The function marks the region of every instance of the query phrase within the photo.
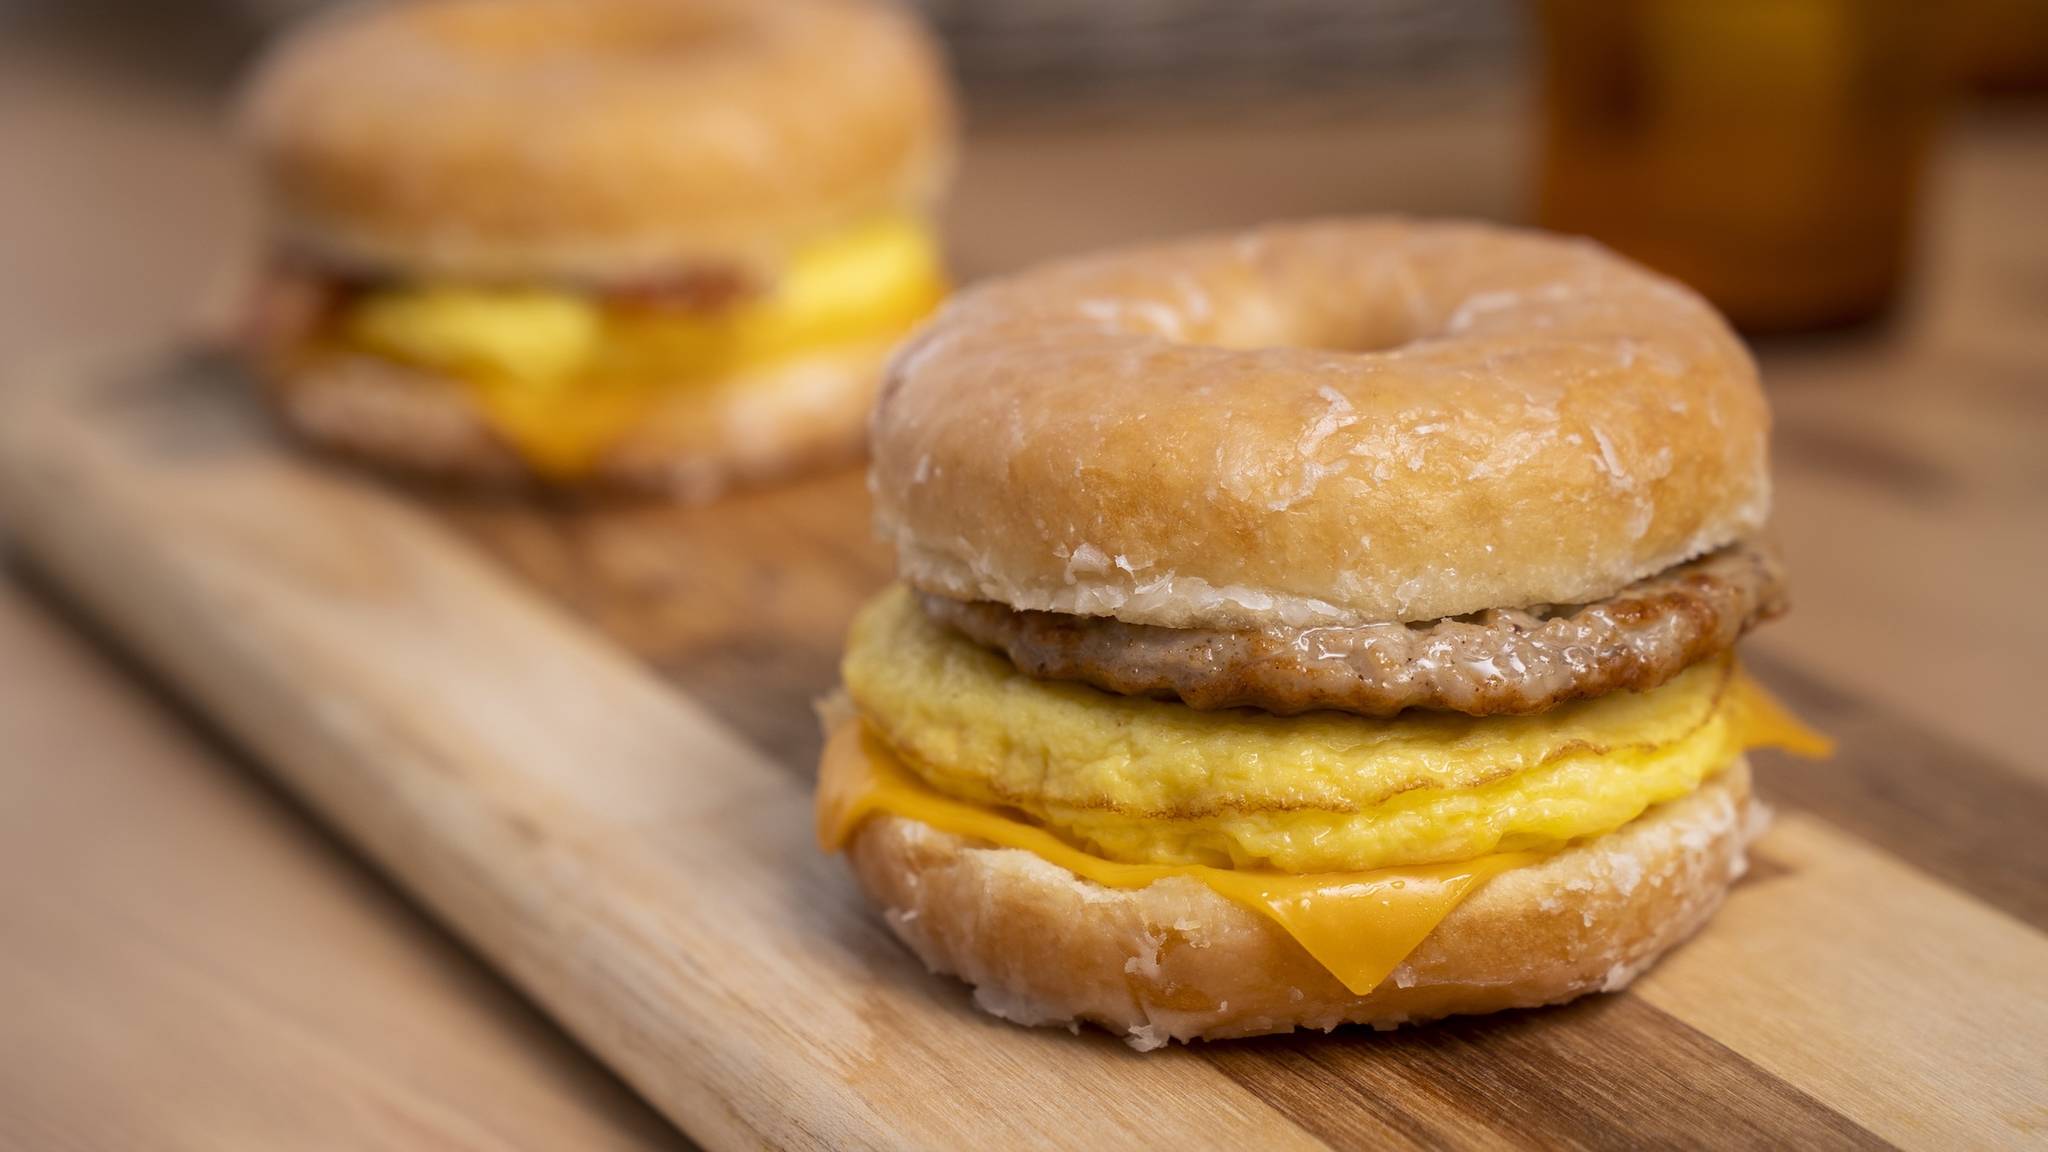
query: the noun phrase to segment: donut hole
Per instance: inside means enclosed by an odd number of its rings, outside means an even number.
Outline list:
[[[1397,350],[1421,338],[1425,333],[1409,317],[1381,312],[1332,312],[1325,314],[1297,316],[1294,338],[1290,342],[1291,347],[1354,354],[1382,353]]]
[[[525,64],[572,58],[621,59],[633,57],[666,57],[695,52],[731,33],[737,25],[731,13],[692,5],[545,3],[513,4],[469,2],[423,7],[418,11],[426,33],[454,52],[506,64]]]
[[[1376,308],[1338,307],[1335,301],[1264,296],[1221,311],[1206,331],[1190,326],[1185,342],[1239,350],[1300,349],[1362,355],[1395,351],[1428,335],[1427,327],[1404,313]]]
[[[1389,353],[1440,333],[1444,323],[1407,278],[1385,276],[1362,279],[1343,266],[1305,268],[1292,263],[1270,267],[1197,269],[1123,297],[1094,300],[1086,307],[1098,317],[1110,317],[1173,342],[1245,351],[1290,350],[1365,355]]]

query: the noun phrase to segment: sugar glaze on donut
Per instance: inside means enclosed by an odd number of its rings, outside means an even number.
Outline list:
[[[872,427],[877,525],[913,586],[945,597],[1172,627],[1234,628],[1417,621],[1520,605],[1587,603],[1756,531],[1768,515],[1767,412],[1752,359],[1722,319],[1694,293],[1589,243],[1484,225],[1375,218],[1290,224],[1061,263],[962,293],[894,360]]]

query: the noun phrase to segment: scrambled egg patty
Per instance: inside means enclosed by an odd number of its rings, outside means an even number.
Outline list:
[[[1756,733],[1749,717],[1765,707],[1728,656],[1702,663],[1650,693],[1616,693],[1529,716],[1486,717],[1410,712],[1388,720],[1325,712],[1286,718],[1248,711],[1197,712],[1178,703],[1112,695],[1077,684],[1031,680],[1002,659],[930,620],[899,585],[865,607],[853,626],[842,671],[847,689],[872,728],[931,786],[963,800],[1012,808],[1108,859],[1137,863],[1200,864],[1297,872],[1351,871],[1468,859],[1496,851],[1547,850],[1619,827],[1656,803],[1682,796],[1734,760]]]

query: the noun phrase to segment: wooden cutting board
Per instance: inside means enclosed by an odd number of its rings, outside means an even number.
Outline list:
[[[840,633],[854,607],[889,578],[889,561],[870,540],[860,476],[849,472],[696,510],[509,503],[403,490],[295,454],[277,440],[234,370],[206,352],[170,352],[46,369],[0,407],[0,501],[31,558],[142,653],[362,851],[705,1146],[892,1147],[1856,1146],[2048,1146],[2048,807],[2039,784],[1774,661],[1758,671],[1843,748],[1822,766],[1759,757],[1763,789],[1781,815],[1716,922],[1623,995],[1395,1033],[1347,1032],[1134,1053],[1105,1035],[1019,1029],[979,1015],[958,985],[929,977],[868,912],[841,866],[812,848],[807,788],[819,739],[808,704],[832,685]]]

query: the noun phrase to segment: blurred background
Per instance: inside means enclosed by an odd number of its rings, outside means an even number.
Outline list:
[[[2048,0],[1978,0],[1939,6],[1900,0],[1269,0],[1142,0],[1106,5],[1077,0],[919,0],[950,50],[975,130],[951,237],[961,273],[970,277],[1095,244],[1304,213],[1388,210],[1509,218],[1596,236],[1703,289],[1750,332],[1802,331],[1864,321],[1889,311],[1916,286],[1930,197],[1940,193],[1943,127],[1963,117],[1981,138],[2029,151],[2048,82]],[[321,6],[321,0],[0,0],[0,138],[18,162],[0,194],[0,255],[39,274],[33,293],[16,286],[0,311],[0,351],[69,338],[127,317],[157,323],[199,298],[216,301],[250,239],[248,195],[222,122],[238,77],[268,35]]]

